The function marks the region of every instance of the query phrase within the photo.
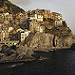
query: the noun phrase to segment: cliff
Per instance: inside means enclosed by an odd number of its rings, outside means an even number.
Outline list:
[[[34,61],[34,57],[32,57],[32,54],[34,54],[33,50],[37,50],[38,48],[38,51],[44,50],[45,52],[48,48],[48,50],[57,49],[68,48],[72,47],[72,45],[71,47],[72,43],[75,43],[73,35],[72,31],[70,29],[64,21],[63,22],[61,25],[55,25],[55,20],[51,19],[44,19],[44,21],[39,23],[38,22],[40,21],[34,21],[36,20],[30,21],[30,20],[28,17],[21,25],[20,27],[23,29],[24,27],[24,29],[26,28],[32,32],[27,36],[23,42],[20,42],[19,48],[13,49],[15,48],[9,47],[6,49],[2,49],[0,52],[0,62],[15,61],[24,60],[28,60],[29,58],[29,60],[33,59]],[[12,4],[10,1],[6,0],[0,0],[0,9],[4,10],[4,12],[10,12],[10,13],[15,14],[19,12],[24,12],[24,10]],[[73,49],[75,49],[75,44],[73,45]],[[40,32],[40,29],[44,29],[42,30]],[[0,12],[3,12],[3,11],[0,10]],[[33,14],[34,16],[34,13]],[[24,45],[26,46],[23,46]]]
[[[13,14],[20,12],[24,12],[24,10],[13,4],[9,1],[7,0],[0,0],[0,8],[3,8],[5,13],[6,12],[15,13]]]
[[[74,38],[73,35],[72,31],[69,29],[69,27],[62,25],[64,26],[57,26],[55,27],[54,25],[54,27],[50,29],[46,28],[45,30],[46,31],[42,33],[38,32],[34,33],[35,34],[30,34],[25,40],[25,45],[26,43],[28,47],[37,48],[52,48],[50,49],[55,48],[70,48],[72,43],[73,43]]]

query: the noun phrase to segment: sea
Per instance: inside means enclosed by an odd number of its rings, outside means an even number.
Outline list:
[[[6,63],[0,64],[0,75],[75,75],[75,50],[68,49],[70,50],[67,49],[65,50],[60,50],[48,52],[36,52],[34,56],[35,58],[36,56],[36,60],[30,61],[21,62],[13,63]],[[41,57],[43,57],[43,59],[38,59]]]

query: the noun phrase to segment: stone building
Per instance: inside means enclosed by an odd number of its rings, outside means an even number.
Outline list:
[[[27,30],[21,31],[20,31],[16,34],[18,34],[18,40],[21,42],[23,42],[28,35],[29,35],[30,31],[26,29]]]
[[[8,40],[9,35],[8,31],[3,31],[2,29],[1,34],[1,41],[5,41]]]
[[[15,17],[19,22],[20,23],[22,23],[23,19],[24,21],[27,15],[25,14],[27,13],[23,13],[19,12],[20,13],[17,13]]]
[[[29,31],[33,32],[32,33],[36,32],[37,29],[39,25],[36,20],[32,20],[29,25]]]
[[[46,11],[48,12],[44,13],[44,19],[50,19],[55,20],[55,17],[52,12],[51,14],[50,11]]]
[[[30,15],[29,19],[32,20],[43,21],[43,15],[39,14],[33,14],[31,15]]]
[[[52,12],[55,17],[55,25],[57,26],[58,25],[62,25],[62,15],[58,13],[54,12]]]
[[[41,14],[35,14],[35,19],[38,21],[43,21],[43,15]]]
[[[32,33],[37,32],[44,32],[45,28],[45,26],[42,26],[41,23],[36,20],[32,20],[29,25],[29,29]]]

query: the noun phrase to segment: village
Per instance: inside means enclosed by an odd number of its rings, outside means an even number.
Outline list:
[[[75,32],[74,23],[75,25],[74,18],[75,18],[74,13],[75,10],[73,9],[75,5],[75,1],[73,0],[61,0],[63,1],[59,0],[37,0],[0,0],[0,75],[71,75],[75,74],[75,58],[74,60],[75,54]]]
[[[1,7],[0,10],[0,40],[2,45],[2,42],[7,41],[5,42],[10,41],[19,41],[19,44],[24,41],[27,36],[31,33],[35,33],[38,32],[42,33],[45,32],[46,28],[51,29],[54,25],[55,27],[58,26],[62,26],[63,24],[62,25],[63,20],[62,19],[62,15],[56,12],[51,12],[50,10],[38,9],[34,10],[30,10],[26,12],[20,12],[16,14],[11,13],[9,12],[5,12]]]
[[[63,20],[62,15],[61,13],[55,12],[50,11],[52,10],[42,9],[38,9],[25,11],[22,9],[12,4],[11,3],[10,1],[6,0],[2,0],[1,3],[2,4],[0,8],[0,62],[9,62],[9,61],[11,62],[16,61],[35,60],[35,59],[32,55],[36,54],[34,53],[38,51],[45,52],[54,51],[64,49],[71,48],[71,46],[74,42],[75,43],[72,31],[71,30],[67,25],[66,21]],[[41,60],[41,57],[40,58]]]

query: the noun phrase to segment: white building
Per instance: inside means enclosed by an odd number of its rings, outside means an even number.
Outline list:
[[[62,20],[56,20],[55,23],[55,25],[62,25]]]
[[[30,31],[26,29],[25,32],[25,37],[27,37],[29,35]]]
[[[25,33],[23,32],[21,32],[21,42],[25,40]]]
[[[25,40],[25,38],[29,35],[30,31],[26,29],[24,32],[21,32],[21,42]]]
[[[43,21],[43,15],[37,14],[33,14],[35,15],[32,15],[29,17],[31,21],[32,20]]]
[[[44,26],[38,26],[37,31],[41,32],[40,33],[44,32],[45,28]]]
[[[37,14],[35,14],[35,19],[38,21],[43,21],[43,15]]]

